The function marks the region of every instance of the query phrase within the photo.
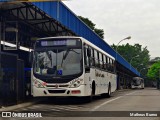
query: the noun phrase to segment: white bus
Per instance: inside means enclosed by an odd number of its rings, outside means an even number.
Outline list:
[[[110,96],[112,91],[113,93],[116,89],[117,84],[117,78],[115,72],[115,59],[101,49],[91,43],[85,39],[81,37],[74,37],[70,36],[64,37],[54,37],[42,38],[36,41],[32,55],[33,64],[31,81],[32,89],[32,94],[34,97],[41,96],[89,96],[90,99],[95,95]]]
[[[138,88],[144,89],[144,79],[140,77],[133,77],[131,84],[131,88],[133,89]]]

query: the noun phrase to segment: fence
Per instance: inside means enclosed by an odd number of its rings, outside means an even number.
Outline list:
[[[17,102],[22,101],[24,98],[25,93],[24,80],[24,62],[21,60],[19,60],[17,55],[9,54],[10,53],[5,53],[1,52],[0,63],[1,61],[0,78],[0,105],[3,106],[17,104]]]

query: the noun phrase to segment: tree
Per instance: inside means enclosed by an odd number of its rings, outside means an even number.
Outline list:
[[[150,66],[155,63],[159,61],[160,61],[160,57],[155,57],[155,58],[150,60],[149,63]]]
[[[154,57],[156,58],[152,59],[152,61],[160,61],[160,57]]]
[[[104,39],[104,30],[102,29],[95,28],[95,25],[97,24],[95,24],[90,20],[87,18],[81,17],[83,16],[78,16],[87,26],[88,24],[88,28],[89,27],[103,39]]]
[[[151,79],[155,80],[159,78],[160,76],[160,61],[159,61],[155,63],[150,67],[149,71],[148,69],[147,77],[149,77]]]
[[[139,70],[143,68],[147,68],[148,67],[148,63],[150,58],[149,51],[148,52],[147,47],[142,48],[142,45],[139,44],[131,45],[128,43],[126,45],[122,45],[118,46],[118,49],[117,46],[113,44],[112,47],[112,48],[116,50],[116,47],[118,52],[118,53],[128,61],[131,65]],[[139,57],[135,57],[138,55],[139,55]]]
[[[103,29],[99,29],[95,28],[94,30],[103,40],[104,38],[104,33]]]
[[[95,25],[92,21],[87,18],[81,17],[83,16],[78,16],[87,26],[88,24],[88,28],[89,26],[93,31],[95,29]]]

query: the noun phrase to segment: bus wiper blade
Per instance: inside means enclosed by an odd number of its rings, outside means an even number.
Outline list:
[[[67,50],[64,56],[63,55],[63,60],[65,60],[68,55],[70,51],[71,50]]]
[[[81,54],[72,49],[69,50],[72,51],[76,53],[77,54]]]

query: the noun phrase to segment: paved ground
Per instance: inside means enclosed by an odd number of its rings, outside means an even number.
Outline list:
[[[95,97],[92,103],[85,103],[84,99],[74,98],[65,98],[53,99],[45,100],[29,107],[18,109],[14,112],[38,112],[42,113],[43,118],[32,118],[32,119],[32,120],[75,120],[73,119],[80,120],[90,120],[95,119],[95,120],[99,119],[103,120],[138,120],[160,120],[160,117],[128,117],[126,116],[135,115],[146,115],[146,113],[150,113],[147,115],[157,116],[155,115],[160,115],[160,103],[160,91],[156,89],[150,88],[146,88],[142,90],[129,90],[119,91],[115,92],[111,98],[107,98]],[[8,120],[15,120],[18,118],[8,118]],[[21,118],[22,120],[28,119],[30,120],[31,118]],[[48,117],[43,117],[46,116]]]

